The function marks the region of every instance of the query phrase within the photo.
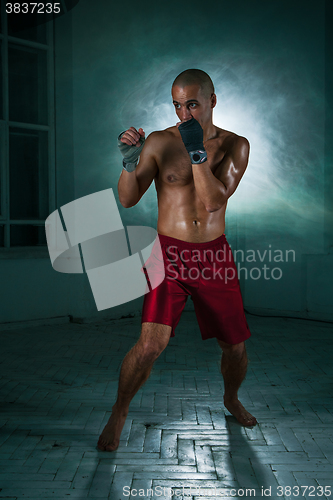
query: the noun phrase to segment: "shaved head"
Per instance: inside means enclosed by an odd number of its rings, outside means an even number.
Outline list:
[[[172,87],[176,86],[183,87],[190,85],[199,85],[203,96],[208,99],[215,91],[213,83],[211,79],[208,74],[201,70],[197,69],[187,69],[178,75],[174,81]]]

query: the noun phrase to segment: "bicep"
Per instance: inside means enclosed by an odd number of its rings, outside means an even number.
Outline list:
[[[137,180],[139,185],[140,199],[147,190],[151,184],[158,172],[158,168],[155,155],[156,151],[156,137],[154,132],[149,135],[141,152],[140,159],[135,171]]]
[[[214,174],[222,183],[225,187],[228,199],[235,191],[247,167],[249,155],[249,142],[243,137],[237,137],[229,152],[227,152],[221,163],[218,167]]]

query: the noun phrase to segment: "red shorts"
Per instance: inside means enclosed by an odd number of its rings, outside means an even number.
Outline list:
[[[172,326],[171,337],[175,336],[175,329],[179,321],[189,295],[192,298],[196,315],[203,340],[211,338],[217,338],[229,344],[236,344],[248,339],[251,335],[245,316],[237,271],[231,250],[224,234],[212,241],[200,243],[187,242],[167,236],[159,234],[158,238],[161,246],[157,251],[158,240],[154,244],[153,249],[143,268],[148,282],[152,277],[161,275],[161,266],[164,267],[165,277],[160,284],[145,294],[142,313],[141,323],[152,322]]]

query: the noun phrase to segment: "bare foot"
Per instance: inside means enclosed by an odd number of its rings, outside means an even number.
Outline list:
[[[119,412],[115,404],[112,409],[112,413],[110,417],[108,422],[104,428],[99,438],[97,446],[100,450],[105,451],[115,451],[118,447],[121,433],[128,413],[128,411],[124,413],[123,411]]]
[[[256,418],[249,413],[240,402],[238,399],[226,401],[228,400],[224,399],[224,404],[228,411],[236,418],[239,423],[246,427],[254,426],[257,422]]]

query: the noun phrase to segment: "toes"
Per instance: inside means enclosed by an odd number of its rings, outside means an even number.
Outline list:
[[[107,445],[105,448],[105,450],[111,452],[116,450],[118,446],[119,445]]]
[[[106,445],[107,445],[107,440],[104,439],[100,437],[98,441],[97,445],[99,448],[104,450]]]
[[[249,414],[242,414],[238,420],[242,425],[247,426],[253,426],[257,424],[256,418]]]
[[[110,443],[105,439],[100,438],[97,444],[97,448],[101,450],[102,451],[113,451],[117,449],[119,445],[119,444]]]
[[[241,425],[248,427],[253,426],[257,424],[256,418],[249,413],[243,406],[239,401],[235,402],[228,402],[225,398],[224,403],[227,409],[236,419]]]
[[[256,421],[255,417],[245,417],[244,420],[245,421],[244,424],[246,426],[252,426],[256,425],[257,421]]]

